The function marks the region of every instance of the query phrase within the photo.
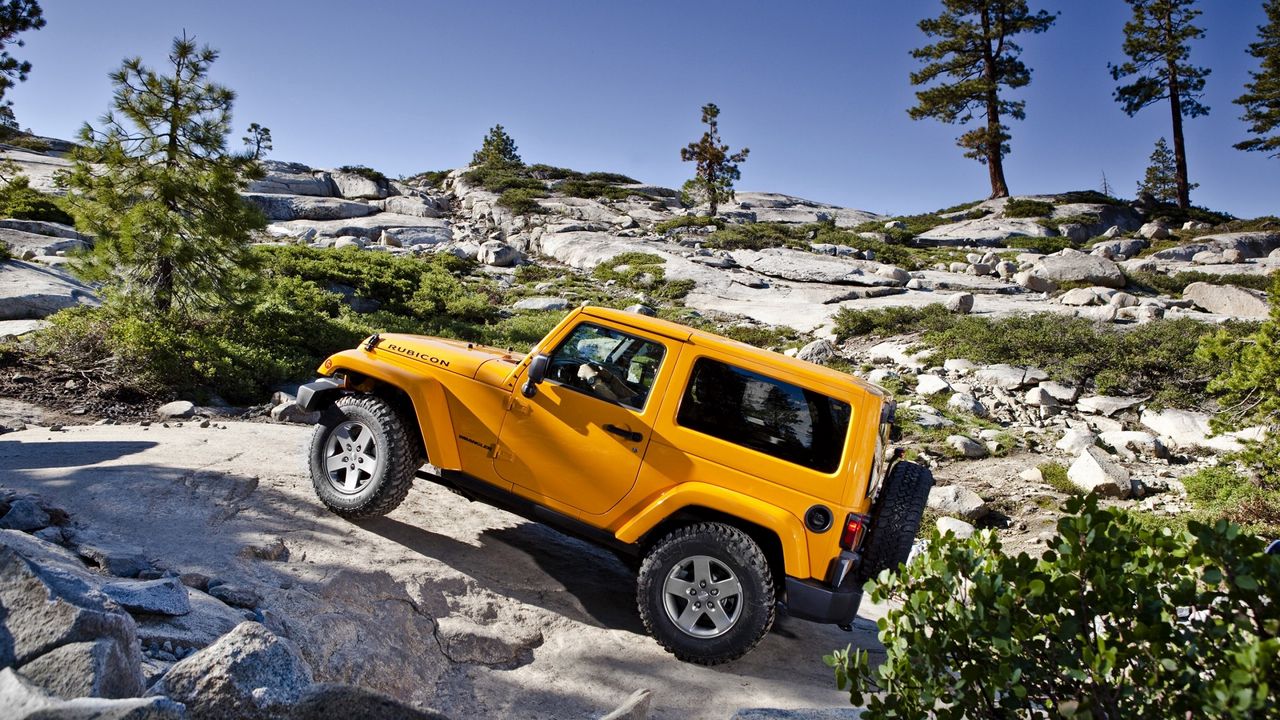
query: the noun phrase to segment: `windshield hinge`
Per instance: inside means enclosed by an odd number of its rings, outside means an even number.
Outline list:
[[[373,351],[381,338],[379,333],[376,332],[368,338],[364,344],[363,349],[367,352]]]

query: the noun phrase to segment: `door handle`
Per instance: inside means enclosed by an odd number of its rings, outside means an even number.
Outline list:
[[[643,438],[642,434],[638,432],[634,432],[624,428],[611,424],[607,424],[603,426],[606,431],[624,438],[632,442],[640,442]]]

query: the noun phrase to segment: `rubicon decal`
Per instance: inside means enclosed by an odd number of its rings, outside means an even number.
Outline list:
[[[387,350],[401,354],[426,362],[444,367],[449,367],[450,363],[446,360],[392,343],[383,346]]]

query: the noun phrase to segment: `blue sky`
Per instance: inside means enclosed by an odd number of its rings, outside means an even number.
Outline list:
[[[10,92],[20,124],[45,134],[69,138],[83,121],[99,118],[110,102],[109,74],[127,56],[140,55],[153,66],[163,63],[171,38],[185,30],[222,51],[213,78],[237,90],[236,133],[255,120],[273,129],[274,157],[325,167],[365,163],[393,176],[465,164],[489,126],[501,122],[515,138],[525,160],[582,169],[623,172],[644,181],[677,187],[691,173],[677,150],[700,134],[699,107],[709,101],[722,107],[721,134],[734,147],[751,147],[738,189],[781,192],[883,213],[923,212],[988,195],[986,167],[963,157],[954,143],[959,128],[906,116],[915,96],[906,76],[917,64],[908,53],[924,39],[915,24],[940,6],[932,1],[763,2],[499,0],[367,2],[300,1],[44,0],[47,28],[26,35],[27,46],[13,51],[35,65],[29,81]],[[1027,120],[1015,123],[1006,172],[1013,194],[1098,188],[1104,171],[1117,192],[1131,196],[1156,139],[1170,132],[1167,104],[1127,117],[1113,100],[1107,61],[1119,61],[1127,5],[1120,0],[1033,1],[1032,6],[1062,13],[1049,33],[1023,37],[1024,61],[1034,69],[1033,83],[1016,94],[1027,101]],[[1212,114],[1186,123],[1194,202],[1240,215],[1280,214],[1280,160],[1230,148],[1245,132],[1234,103],[1255,61],[1244,53],[1263,17],[1261,0],[1205,0],[1201,22],[1208,36],[1193,47],[1193,61],[1213,68],[1204,99]]]

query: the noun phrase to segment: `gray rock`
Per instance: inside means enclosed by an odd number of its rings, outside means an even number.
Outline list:
[[[378,208],[365,203],[333,198],[295,195],[246,193],[241,196],[264,213],[269,221],[315,220],[336,220],[363,217],[377,212]]]
[[[1045,381],[1039,383],[1039,387],[1046,391],[1054,399],[1060,403],[1074,403],[1080,392],[1076,387],[1053,381]]]
[[[1077,406],[1081,411],[1110,417],[1120,412],[1141,404],[1144,400],[1132,398],[1104,396],[1089,396],[1081,398],[1077,401]]]
[[[21,666],[19,670],[24,677],[48,693],[66,699],[82,697],[123,698],[138,695],[142,687],[139,665],[130,664],[136,660],[114,639],[100,639],[95,641],[72,643],[60,646]]]
[[[1214,285],[1203,282],[1195,282],[1187,286],[1183,292],[1183,297],[1194,302],[1196,306],[1212,313],[1250,319],[1268,319],[1270,310],[1265,293],[1229,285]]]
[[[188,601],[191,611],[181,616],[166,616],[141,614],[134,618],[139,641],[146,646],[156,646],[168,643],[175,648],[202,648],[214,642],[245,620],[244,610],[233,608],[206,593],[193,588],[188,588]]]
[[[183,720],[184,707],[166,697],[114,699],[84,697],[66,701],[54,697],[41,690],[10,668],[0,669],[0,707],[4,712],[4,720]]]
[[[1166,239],[1170,237],[1170,232],[1168,227],[1161,223],[1157,222],[1151,222],[1143,225],[1139,228],[1138,233],[1143,239],[1152,240]]]
[[[823,339],[818,339],[807,344],[798,351],[796,357],[801,360],[818,364],[824,364],[835,358],[838,354],[835,347],[829,340]]]
[[[647,720],[650,710],[652,691],[645,689],[636,691],[619,706],[607,714],[601,717],[601,720]]]
[[[339,171],[331,171],[330,175],[339,195],[344,198],[351,199],[381,199],[389,196],[389,185],[384,181],[374,180],[358,174]]]
[[[1038,386],[1028,390],[1024,398],[1024,402],[1028,405],[1035,407],[1056,408],[1059,404],[1057,400],[1048,390]]]
[[[988,449],[983,445],[972,439],[962,435],[951,435],[946,438],[946,444],[964,457],[974,459],[988,456]]]
[[[866,377],[869,382],[879,385],[883,385],[887,381],[894,380],[900,378],[900,374],[893,370],[886,368],[877,368],[870,371]]]
[[[1057,283],[1082,283],[1117,288],[1124,288],[1127,282],[1119,267],[1113,262],[1105,258],[1069,249],[1041,258],[1032,269],[1032,274]]]
[[[656,316],[656,311],[652,308],[643,304],[634,304],[624,309],[624,311],[652,317]]]
[[[132,546],[116,544],[107,539],[87,539],[81,534],[77,534],[75,538],[77,544],[75,550],[83,558],[97,565],[115,577],[135,578],[152,569],[153,567],[148,557]]]
[[[252,589],[230,584],[220,584],[209,588],[209,595],[229,605],[249,609],[256,608],[261,602],[261,597]]]
[[[923,396],[930,396],[951,390],[951,386],[946,380],[935,375],[926,374],[918,376],[916,390],[916,394]]]
[[[1108,304],[1118,308],[1124,308],[1135,307],[1139,305],[1139,300],[1134,296],[1125,292],[1117,292],[1110,297]]]
[[[1021,286],[1033,292],[1039,292],[1048,293],[1055,292],[1058,288],[1058,283],[1052,280],[1036,274],[1032,270],[1020,271],[1014,275],[1014,281]]]
[[[320,421],[320,411],[305,411],[294,401],[290,400],[277,405],[271,409],[270,414],[273,421],[284,423],[309,424],[314,425]]]
[[[1140,417],[1141,424],[1168,441],[1174,448],[1185,449],[1200,447],[1235,453],[1241,449],[1241,444],[1238,438],[1231,435],[1215,435],[1210,425],[1211,414],[1206,413],[1174,409],[1166,409],[1159,411],[1145,410]]]
[[[37,502],[26,498],[20,498],[11,503],[7,513],[0,517],[0,529],[18,530],[28,532],[39,530],[46,527],[50,524],[50,517],[40,506]]]
[[[1061,439],[1056,443],[1055,447],[1064,452],[1071,454],[1078,454],[1086,449],[1095,445],[1097,438],[1095,434],[1087,430],[1076,428],[1069,428],[1064,433]]]
[[[275,193],[327,197],[335,195],[336,189],[327,173],[317,172],[302,164],[267,160],[262,162],[266,174],[264,178],[249,183],[247,191],[253,193]]]
[[[523,661],[531,657],[532,650],[543,643],[542,631],[535,627],[516,627],[508,625],[483,625],[459,616],[448,616],[438,620],[437,636],[446,655],[454,662],[501,666]]]
[[[289,709],[288,720],[334,720],[338,719],[381,720],[448,720],[447,716],[431,711],[417,709],[386,696],[367,689],[345,685],[327,684],[315,684],[306,689],[296,703]]]
[[[483,264],[496,267],[511,267],[521,258],[518,250],[503,242],[495,240],[491,240],[481,244],[477,259]]]
[[[159,407],[156,411],[156,415],[162,418],[173,419],[185,419],[193,416],[196,408],[194,404],[189,401],[181,400],[168,403]]]
[[[908,280],[881,276],[877,272],[883,267],[879,263],[826,256],[802,251],[779,248],[770,248],[763,250],[739,250],[731,253],[734,260],[741,266],[767,276],[798,282],[841,284],[869,287],[900,287]]]
[[[92,288],[59,269],[39,266],[15,260],[0,264],[0,320],[15,320],[42,319],[61,310],[82,305],[97,305],[98,301]]]
[[[512,307],[516,310],[561,311],[568,310],[574,306],[571,302],[562,298],[546,297],[532,297],[517,301]]]
[[[960,485],[950,485],[946,486],[935,486],[930,490],[927,502],[927,506],[940,514],[960,518],[969,521],[976,521],[989,514],[989,509],[986,504],[978,494]]]
[[[1098,243],[1091,248],[1092,253],[1109,259],[1113,259],[1119,256],[1128,257],[1135,257],[1148,246],[1148,242],[1141,239],[1119,239]]]
[[[1237,264],[1245,262],[1246,258],[1244,254],[1240,249],[1230,248],[1222,251],[1222,258],[1224,262],[1231,264]]]
[[[1120,431],[1103,432],[1098,436],[1102,444],[1112,449],[1119,455],[1129,461],[1136,460],[1138,456],[1150,458],[1167,458],[1169,454],[1162,442],[1149,433],[1140,431]]]
[[[948,407],[954,410],[971,414],[977,417],[988,417],[988,410],[976,397],[968,393],[955,393],[948,399]]]
[[[1128,498],[1132,493],[1132,486],[1129,471],[1113,461],[1106,451],[1095,446],[1091,446],[1084,449],[1068,470],[1068,477],[1070,481],[1085,492],[1095,492],[1101,496]]]
[[[1072,306],[1085,306],[1097,304],[1099,300],[1097,293],[1092,288],[1074,288],[1067,291],[1057,298],[1061,304]]]
[[[402,215],[431,218],[442,217],[444,213],[439,205],[434,201],[420,197],[403,195],[390,197],[374,203],[384,211]]]
[[[941,535],[951,532],[958,539],[966,539],[972,536],[976,531],[975,526],[963,520],[954,517],[942,516],[935,519],[935,526]]]
[[[1033,368],[1026,368],[1004,364],[997,364],[977,369],[973,375],[978,382],[991,386],[998,387],[1008,390],[1018,390],[1048,379],[1048,375],[1039,369]]]
[[[102,592],[128,611],[173,616],[188,614],[191,609],[186,588],[177,577],[167,577],[162,579],[137,581],[125,580],[107,583],[102,586]]]
[[[968,314],[973,310],[974,304],[974,296],[969,293],[957,293],[948,297],[945,304],[948,311],[960,314]]]
[[[163,695],[185,704],[190,720],[212,720],[226,718],[249,720],[274,720],[288,716],[288,709],[299,701],[312,683],[312,672],[293,643],[277,636],[259,623],[245,622],[212,645],[180,661],[149,691],[147,695]]]

